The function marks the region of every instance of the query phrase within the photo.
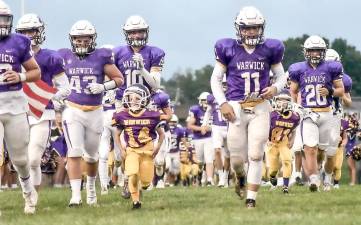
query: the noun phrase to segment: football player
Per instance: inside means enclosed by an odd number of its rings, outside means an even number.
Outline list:
[[[281,41],[274,39],[264,39],[265,20],[260,11],[254,7],[245,7],[240,10],[237,16],[234,23],[236,29],[237,39],[227,38],[216,41],[215,48],[216,63],[211,78],[211,83],[212,91],[223,115],[229,122],[227,136],[227,145],[230,152],[231,164],[237,176],[236,192],[243,200],[246,188],[245,181],[247,176],[248,188],[246,202],[246,206],[249,208],[255,207],[257,193],[261,183],[262,171],[262,161],[264,153],[264,147],[267,141],[270,124],[270,119],[269,115],[271,107],[266,99],[271,99],[276,93],[281,91],[286,84],[287,79],[282,64],[282,60],[284,52],[284,46]],[[227,88],[226,94],[222,88],[222,77],[226,72]],[[275,82],[270,86],[270,69],[273,73]],[[249,162],[249,169],[247,175],[244,169],[245,162]]]
[[[27,119],[28,102],[22,89],[22,82],[33,82],[40,79],[40,69],[34,57],[31,48],[31,41],[25,36],[11,32],[13,21],[13,15],[8,5],[4,2],[0,0],[0,80],[0,122],[1,126],[0,135],[0,143],[6,142],[10,158],[15,168],[18,173],[25,203],[24,213],[29,214],[34,214],[37,201],[37,193],[30,178],[29,158],[27,152],[29,140],[29,127]],[[22,72],[22,66],[26,72]]]
[[[214,155],[214,149],[212,145],[211,130],[209,123],[203,125],[204,114],[205,114],[207,107],[207,98],[210,94],[207,92],[202,92],[198,98],[198,104],[191,106],[187,120],[187,128],[193,131],[193,141],[200,170],[199,179],[202,175],[204,163],[206,168],[206,185],[210,186],[214,185],[213,181],[214,165],[213,167]]]
[[[139,83],[145,85],[150,91],[158,89],[160,87],[161,73],[163,67],[165,54],[163,50],[157,47],[148,45],[149,30],[149,26],[141,16],[137,15],[133,15],[128,18],[123,26],[123,31],[125,38],[127,44],[114,48],[115,56],[115,64],[125,76],[125,83],[117,91],[117,98],[118,100],[122,99],[122,94],[126,88],[133,84]]]
[[[227,122],[223,117],[220,111],[219,106],[216,102],[214,96],[210,94],[207,97],[207,110],[204,117],[203,124],[204,126],[210,123],[209,122],[210,118],[212,118],[211,125],[212,123],[212,140],[213,146],[215,150],[215,165],[218,175],[219,179],[218,186],[221,187],[228,187],[228,179],[230,164],[230,160],[229,153],[228,149],[226,145],[227,127]],[[223,86],[225,92],[226,90],[226,81],[224,75],[223,82]]]
[[[111,50],[105,48],[95,49],[97,33],[94,26],[88,20],[79,20],[70,29],[69,37],[72,49],[60,49],[59,52],[65,62],[65,72],[70,82],[71,92],[66,101],[66,107],[63,113],[63,122],[64,132],[68,148],[68,155],[67,168],[72,192],[72,196],[69,203],[69,207],[81,205],[81,157],[85,162],[85,168],[87,176],[87,204],[91,205],[95,205],[97,201],[95,185],[97,170],[99,141],[103,130],[102,101],[104,91],[114,89],[123,84],[123,78],[121,73],[114,64],[113,54]],[[105,73],[110,80],[104,82]]]
[[[333,117],[332,124],[330,132],[331,135],[338,135],[338,138],[331,138],[329,145],[325,151],[333,151],[337,148],[336,153],[332,158],[327,158],[326,165],[330,163],[334,165],[334,175],[336,183],[340,180],[341,174],[341,169],[343,158],[343,151],[345,146],[347,142],[347,134],[343,131],[347,129],[342,123],[343,106],[349,107],[352,103],[352,99],[350,94],[352,87],[352,79],[347,74],[343,73],[342,81],[344,86],[344,94],[341,98],[335,97],[333,99]],[[341,58],[337,52],[333,49],[327,49],[326,53],[325,60],[336,61],[341,62]],[[325,176],[324,185],[325,183],[325,190],[328,191],[331,189],[332,177]],[[331,160],[333,162],[327,162]],[[336,189],[339,186],[337,184]]]
[[[166,170],[168,174],[169,182],[170,184],[174,184],[175,181],[180,172],[180,149],[185,148],[187,144],[187,134],[186,129],[179,125],[178,122],[178,117],[174,114],[173,114],[170,121],[169,122],[170,134],[171,132],[170,147],[168,154],[167,152],[166,161]]]
[[[350,114],[347,119],[349,124],[349,126],[347,130],[346,129],[347,134],[347,138],[348,140],[346,146],[346,155],[348,166],[350,181],[349,185],[353,186],[354,185],[356,184],[356,161],[351,157],[351,153],[353,149],[356,145],[356,141],[358,137],[357,137],[360,130],[359,125],[358,119],[356,118],[355,114]]]
[[[35,14],[24,14],[19,20],[16,27],[16,32],[27,36],[31,41],[31,46],[35,56],[35,58],[41,70],[41,80],[51,87],[55,86],[58,90],[53,97],[57,111],[61,104],[60,104],[70,93],[70,88],[68,79],[64,72],[64,65],[63,60],[57,52],[53,50],[40,48],[46,38],[45,33],[45,24],[39,16]],[[30,164],[31,179],[37,191],[38,191],[41,183],[42,173],[40,167],[41,159],[48,144],[50,136],[51,123],[55,118],[54,104],[51,100],[46,107],[40,119],[38,119],[30,115],[29,117],[30,129],[30,140],[28,148]]]
[[[162,121],[161,126],[163,129],[165,134],[165,138],[161,146],[161,148],[157,155],[155,159],[155,177],[154,184],[158,188],[165,188],[165,183],[164,179],[167,153],[169,152],[171,135],[170,130],[168,123],[172,116],[172,110],[170,104],[170,96],[164,91],[159,89],[155,91],[151,91],[150,102],[149,107],[150,109],[159,111],[161,114],[161,119]]]
[[[304,166],[310,181],[310,191],[314,192],[318,190],[320,182],[318,172],[317,157],[318,149],[325,150],[329,143],[332,143],[334,137],[330,133],[333,118],[331,106],[332,102],[332,96],[341,97],[344,95],[344,87],[342,81],[342,75],[343,71],[341,63],[334,61],[325,61],[326,48],[326,44],[321,37],[315,35],[307,38],[304,44],[304,54],[306,61],[295,63],[290,66],[288,71],[291,81],[290,89],[293,100],[296,102],[299,91],[301,95],[301,105],[309,111],[307,115],[304,116],[303,121],[302,133],[304,148],[305,162]],[[327,177],[331,177],[334,166],[332,160],[328,160],[325,165],[325,172]],[[327,157],[330,158],[335,155],[337,149],[327,149]],[[325,183],[325,189],[327,190],[328,183]]]
[[[274,97],[273,102],[273,110],[270,115],[271,123],[269,134],[269,148],[267,152],[267,159],[269,163],[269,170],[270,180],[271,184],[275,187],[277,186],[277,178],[276,176],[279,170],[279,161],[281,160],[282,164],[283,184],[282,190],[284,194],[288,194],[289,179],[291,175],[292,169],[292,153],[291,148],[293,144],[296,127],[297,127],[300,121],[300,117],[297,113],[292,110],[293,107],[291,101],[291,97],[287,89],[285,91],[278,95]]]
[[[123,99],[124,107],[122,111],[118,112],[113,115],[113,125],[117,127],[118,131],[116,136],[115,143],[119,145],[122,150],[122,156],[125,155],[125,172],[129,180],[129,184],[128,184],[133,203],[133,209],[137,209],[141,208],[139,184],[144,189],[148,188],[153,178],[154,172],[154,164],[153,160],[158,153],[164,139],[164,130],[159,126],[160,120],[160,112],[157,110],[151,110],[146,108],[150,101],[150,94],[148,88],[140,84],[134,84],[125,90]],[[123,130],[126,144],[126,149],[122,149],[120,145],[120,134]],[[153,141],[158,137],[158,141],[154,145]]]

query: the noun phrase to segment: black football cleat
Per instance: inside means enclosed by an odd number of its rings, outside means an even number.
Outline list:
[[[296,180],[296,185],[299,186],[303,186],[304,184],[301,178],[300,177],[296,177],[295,182]]]
[[[131,194],[128,187],[128,181],[125,181],[124,184],[121,194],[121,196],[125,199],[129,199],[131,196]]]
[[[272,185],[273,186],[277,186],[277,178],[275,177],[270,177],[270,182]]]
[[[246,208],[252,209],[250,208],[255,208],[256,205],[256,201],[253,199],[246,199],[245,205],[246,203]]]
[[[311,192],[317,192],[318,190],[318,188],[316,184],[310,184],[309,189]]]
[[[135,201],[137,202],[133,202],[133,206],[132,209],[134,210],[142,208],[141,207],[141,202],[139,201]]]
[[[284,194],[289,194],[289,190],[287,186],[283,186],[282,191]]]

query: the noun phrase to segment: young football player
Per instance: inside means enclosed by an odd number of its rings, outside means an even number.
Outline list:
[[[137,209],[141,208],[140,193],[140,187],[144,189],[148,188],[153,179],[154,173],[154,159],[158,152],[164,139],[164,131],[159,125],[161,119],[159,110],[151,110],[146,108],[150,101],[150,94],[148,88],[140,84],[134,84],[127,88],[124,93],[123,99],[124,109],[118,112],[113,115],[113,125],[117,127],[117,134],[114,142],[119,145],[122,150],[122,157],[125,157],[125,172],[128,177],[128,184],[133,204],[133,209]],[[126,149],[122,148],[120,139],[120,135],[123,131],[126,144]]]

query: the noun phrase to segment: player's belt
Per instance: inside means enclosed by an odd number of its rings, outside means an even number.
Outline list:
[[[68,106],[76,108],[81,110],[85,112],[93,111],[98,109],[102,107],[102,105],[91,106],[89,105],[82,105],[69,101],[66,102]]]
[[[241,102],[239,102],[240,105],[242,109],[251,108],[252,108],[259,104],[264,102],[266,100],[262,99],[257,99],[253,100],[248,100]]]
[[[311,108],[309,109],[313,112],[330,112],[332,110],[331,107],[324,107],[322,108]]]

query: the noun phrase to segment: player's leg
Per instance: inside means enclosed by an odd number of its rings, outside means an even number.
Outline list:
[[[287,194],[288,193],[289,181],[290,178],[292,173],[292,153],[290,149],[286,146],[281,146],[279,150],[280,150],[280,157],[282,162],[282,166],[283,184],[283,190],[282,188],[283,193]]]
[[[75,110],[71,108],[66,108],[63,113],[63,126],[64,134],[68,149],[67,170],[68,175],[71,188],[72,195],[69,203],[69,207],[78,206],[82,204],[81,195],[81,182],[82,178],[81,159],[83,154],[84,148],[84,143],[85,129],[79,120],[77,114],[79,110]]]
[[[204,154],[204,141],[203,143],[202,139],[195,139],[197,140],[193,140],[193,142],[195,150],[197,162],[199,168],[197,178],[199,187],[200,186],[202,185],[201,181],[202,177],[203,169],[205,163]]]
[[[236,120],[233,122],[229,122],[227,134],[227,145],[230,152],[230,160],[231,166],[236,176],[235,193],[242,199],[245,197],[246,183],[245,184],[246,178],[245,164],[247,161],[247,156],[248,140],[246,130],[247,132],[247,127],[248,123],[247,119],[248,115],[243,113],[238,102],[230,102],[236,115]]]
[[[128,186],[131,196],[133,203],[133,207],[140,204],[139,180],[140,181],[139,175],[140,155],[137,153],[132,149],[128,148],[126,157],[125,162],[125,172],[128,177]],[[153,173],[153,168],[151,168],[149,173]]]
[[[214,171],[214,164],[215,150],[213,146],[212,139],[213,138],[206,138],[201,140],[204,142],[203,148],[204,146],[204,158],[206,165],[207,184],[207,186],[211,186],[214,185],[213,179]]]
[[[276,178],[279,168],[279,154],[280,154],[279,150],[279,146],[275,145],[270,145],[267,150],[266,153],[267,162],[269,166],[269,171],[270,181],[273,187],[276,187],[277,185],[277,176]]]
[[[324,121],[325,122],[321,124],[320,129],[320,143],[329,143],[326,147],[326,160],[324,168],[325,170],[324,189],[325,191],[329,191],[331,189],[332,185],[332,179],[333,171],[335,167],[335,157],[339,142],[341,138],[340,137],[340,131],[341,121],[339,117],[338,116],[334,116],[331,114],[332,115],[328,115],[328,119]]]
[[[270,104],[266,101],[255,106],[253,118],[250,119],[248,127],[248,155],[249,167],[247,177],[248,188],[247,195],[247,202],[246,200],[247,207],[254,207],[257,194],[259,188],[261,183],[262,175],[262,161],[263,159],[265,146],[268,139],[270,123]],[[260,129],[261,126],[264,129]]]
[[[307,118],[303,120],[302,125],[302,134],[304,146],[304,159],[305,157],[304,163],[305,171],[310,181],[310,188],[309,186],[311,192],[317,191],[320,184],[320,182],[318,172],[317,156],[318,150],[319,136],[319,132],[318,125],[313,122],[310,118]]]
[[[215,155],[214,166],[219,179],[218,184],[219,187],[223,187],[225,185],[224,182],[223,164],[222,157],[222,153],[223,139],[222,134],[220,129],[223,127],[217,126],[212,126],[212,141],[214,149]]]
[[[301,130],[301,125],[298,125],[298,127],[296,129],[295,137],[292,149],[293,150],[295,159],[294,160],[294,169],[295,173],[294,175],[295,181],[297,185],[301,186],[303,185],[301,167],[302,169],[302,152],[303,146]]]
[[[38,192],[41,183],[41,179],[42,175],[40,166],[41,162],[42,155],[43,155],[49,141],[50,135],[50,129],[51,121],[47,120],[45,120],[35,124],[31,125],[30,128],[30,138],[28,148],[30,167],[30,176],[35,187]]]
[[[108,194],[109,175],[108,170],[108,164],[107,166],[108,157],[110,149],[110,144],[111,132],[108,127],[104,126],[103,132],[102,132],[100,141],[99,146],[99,176],[101,187],[101,194],[103,195]]]
[[[341,147],[339,147],[336,152],[336,155],[334,156],[335,160],[334,173],[334,188],[337,189],[339,188],[339,182],[341,178],[341,174],[343,161],[343,148]]]

